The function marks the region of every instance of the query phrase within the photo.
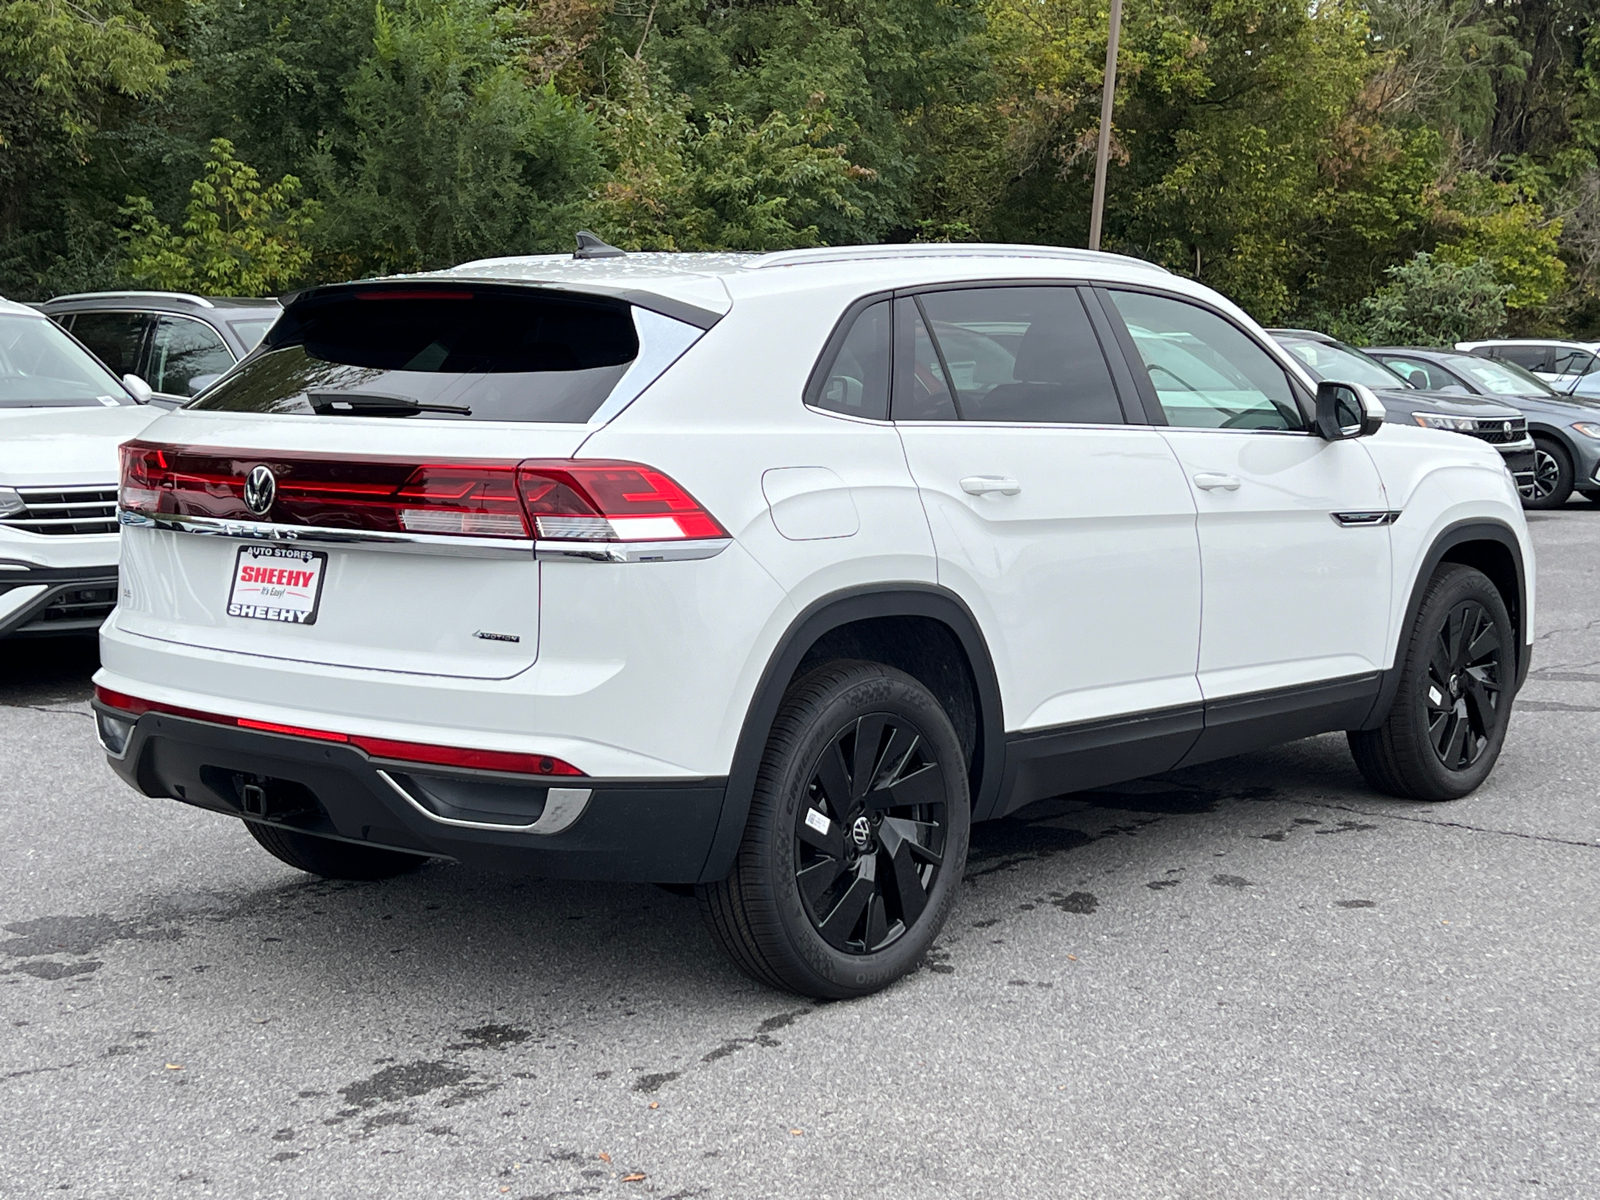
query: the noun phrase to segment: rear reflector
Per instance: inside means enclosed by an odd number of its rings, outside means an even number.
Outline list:
[[[230,727],[323,741],[344,743],[360,749],[374,759],[457,767],[467,769],[542,776],[581,776],[585,773],[563,760],[547,755],[451,747],[340,733],[228,716],[140,699],[96,685],[95,696],[102,705],[133,717],[154,712]]]
[[[176,447],[133,441],[122,446],[121,506],[147,516],[172,515],[462,537],[534,538],[613,542],[671,541],[728,537],[722,526],[670,477],[646,465],[606,460],[468,460],[424,462],[386,457],[351,458],[315,454],[264,456],[257,452]],[[275,486],[269,510],[255,513],[244,504],[244,478],[263,464],[273,471]]]

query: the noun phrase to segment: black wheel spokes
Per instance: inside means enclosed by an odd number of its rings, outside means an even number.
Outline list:
[[[849,953],[869,953],[895,941],[921,917],[943,859],[945,831],[945,781],[942,768],[919,733],[907,723],[885,713],[862,717],[836,737],[820,756],[808,788],[809,803],[800,813],[796,828],[797,882],[808,914],[828,944]]]
[[[1423,690],[1429,739],[1441,762],[1450,770],[1462,770],[1474,764],[1483,751],[1498,719],[1501,691],[1501,634],[1487,610],[1480,603],[1468,600],[1456,606],[1448,615],[1431,654]]]

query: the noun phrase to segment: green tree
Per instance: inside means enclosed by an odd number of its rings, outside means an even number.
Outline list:
[[[1410,261],[1390,267],[1386,273],[1390,281],[1362,303],[1358,317],[1362,340],[1370,344],[1437,346],[1453,346],[1456,342],[1496,336],[1506,327],[1505,299],[1511,288],[1497,280],[1493,265],[1481,259],[1462,264],[1436,258],[1420,251]]]
[[[120,192],[92,185],[104,182],[86,169],[101,130],[137,104],[149,101],[163,90],[176,63],[151,23],[130,0],[8,0],[0,5],[0,291],[32,295],[45,277],[58,276],[76,282],[114,278],[116,245],[110,224]]]
[[[549,82],[537,83],[528,76],[531,41],[516,13],[490,0],[408,0],[402,8],[377,8],[373,48],[344,97],[354,137],[348,164],[326,152],[317,159],[313,176],[328,207],[324,247],[332,274],[414,270],[447,265],[475,257],[518,254],[567,246],[601,166],[593,117]]]
[[[204,175],[192,183],[186,216],[179,234],[157,219],[148,197],[129,197],[125,213],[133,222],[127,234],[127,274],[138,282],[159,288],[223,295],[261,295],[283,290],[300,281],[312,257],[303,239],[316,214],[316,203],[297,200],[300,181],[291,175],[264,189],[255,169],[237,159],[229,140],[214,139]]]

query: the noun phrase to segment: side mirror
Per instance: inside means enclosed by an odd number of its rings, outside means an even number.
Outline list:
[[[1372,435],[1378,431],[1385,419],[1384,407],[1372,390],[1363,385],[1325,380],[1318,385],[1316,396],[1316,432],[1327,441],[1347,440]]]
[[[154,394],[153,390],[143,378],[131,373],[122,376],[121,381],[123,385],[139,404],[149,404]]]
[[[216,382],[222,376],[216,372],[215,373],[201,374],[191,377],[187,385],[190,396],[196,396]]]

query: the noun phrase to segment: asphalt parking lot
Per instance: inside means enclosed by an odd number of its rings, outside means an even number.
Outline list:
[[[444,865],[374,885],[317,882],[276,863],[227,819],[132,794],[104,768],[87,712],[93,645],[5,644],[0,666],[0,1194],[24,1196],[877,1197],[1588,1197],[1600,1193],[1600,828],[1594,803],[1600,767],[1600,505],[1530,516],[1540,555],[1539,646],[1497,772],[1474,797],[1434,807],[1384,800],[1366,791],[1337,736],[1090,794],[1050,801],[975,831],[968,884],[931,960],[904,983],[865,1001],[820,1005],[761,989],[735,972],[703,933],[693,901],[651,887],[508,880]]]

